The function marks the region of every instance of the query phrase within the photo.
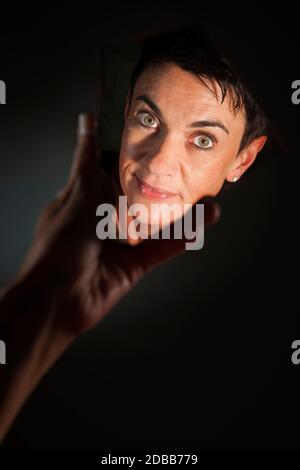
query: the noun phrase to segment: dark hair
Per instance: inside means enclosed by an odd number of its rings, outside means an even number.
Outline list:
[[[158,65],[170,62],[175,64],[196,77],[204,84],[208,86],[207,81],[216,82],[222,91],[222,103],[227,93],[230,93],[230,101],[234,112],[238,112],[244,108],[246,119],[246,126],[240,144],[238,153],[249,144],[252,140],[265,133],[267,128],[267,120],[265,114],[247,88],[230,62],[219,54],[212,44],[204,34],[199,25],[195,24],[183,28],[158,34],[144,40],[142,46],[140,56],[133,71],[130,82],[129,101],[130,103],[135,85],[139,77],[146,68],[150,65]],[[214,93],[213,88],[208,88]]]

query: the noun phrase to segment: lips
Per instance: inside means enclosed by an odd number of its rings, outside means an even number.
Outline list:
[[[172,193],[174,192],[167,191],[161,188],[157,188],[150,185],[142,180],[135,174],[136,175],[134,175],[137,181],[137,183],[142,193],[147,197],[154,199],[164,199],[177,195],[177,193]]]

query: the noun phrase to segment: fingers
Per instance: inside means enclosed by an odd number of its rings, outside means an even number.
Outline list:
[[[215,202],[209,200],[205,200],[207,201],[204,201],[204,223],[207,225],[211,225],[217,223],[218,219],[219,220],[221,213],[220,205]]]
[[[143,272],[147,272],[156,266],[171,259],[172,258],[181,254],[186,250],[186,243],[190,241],[184,236],[180,239],[171,238],[169,239],[151,239],[145,240],[138,246],[134,246],[131,256],[131,263],[138,265],[142,268]],[[207,198],[202,201],[204,204],[204,224],[207,225],[215,224],[218,220],[221,212],[218,204]]]
[[[95,171],[98,155],[96,143],[97,120],[95,114],[90,113],[79,114],[77,133],[77,143],[73,158],[69,179],[69,181],[73,181],[77,177],[86,176],[90,173]]]
[[[185,251],[185,247],[186,239],[159,239],[157,240],[147,240],[143,243],[133,249],[138,252],[138,263],[142,268],[144,272],[146,272],[180,254]]]

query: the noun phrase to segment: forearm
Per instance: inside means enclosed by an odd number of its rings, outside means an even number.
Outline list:
[[[38,272],[31,273],[12,283],[0,294],[0,339],[4,341],[6,345],[7,357],[6,364],[0,366],[0,440],[2,439],[12,423],[20,409],[41,378],[75,338],[70,334],[58,329],[54,320],[57,300],[60,293],[60,286],[49,274],[43,275]]]

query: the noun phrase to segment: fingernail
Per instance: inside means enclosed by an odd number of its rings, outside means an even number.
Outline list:
[[[92,113],[83,113],[79,115],[78,124],[78,135],[81,137],[88,135],[95,134],[96,132],[97,121],[96,116]]]

